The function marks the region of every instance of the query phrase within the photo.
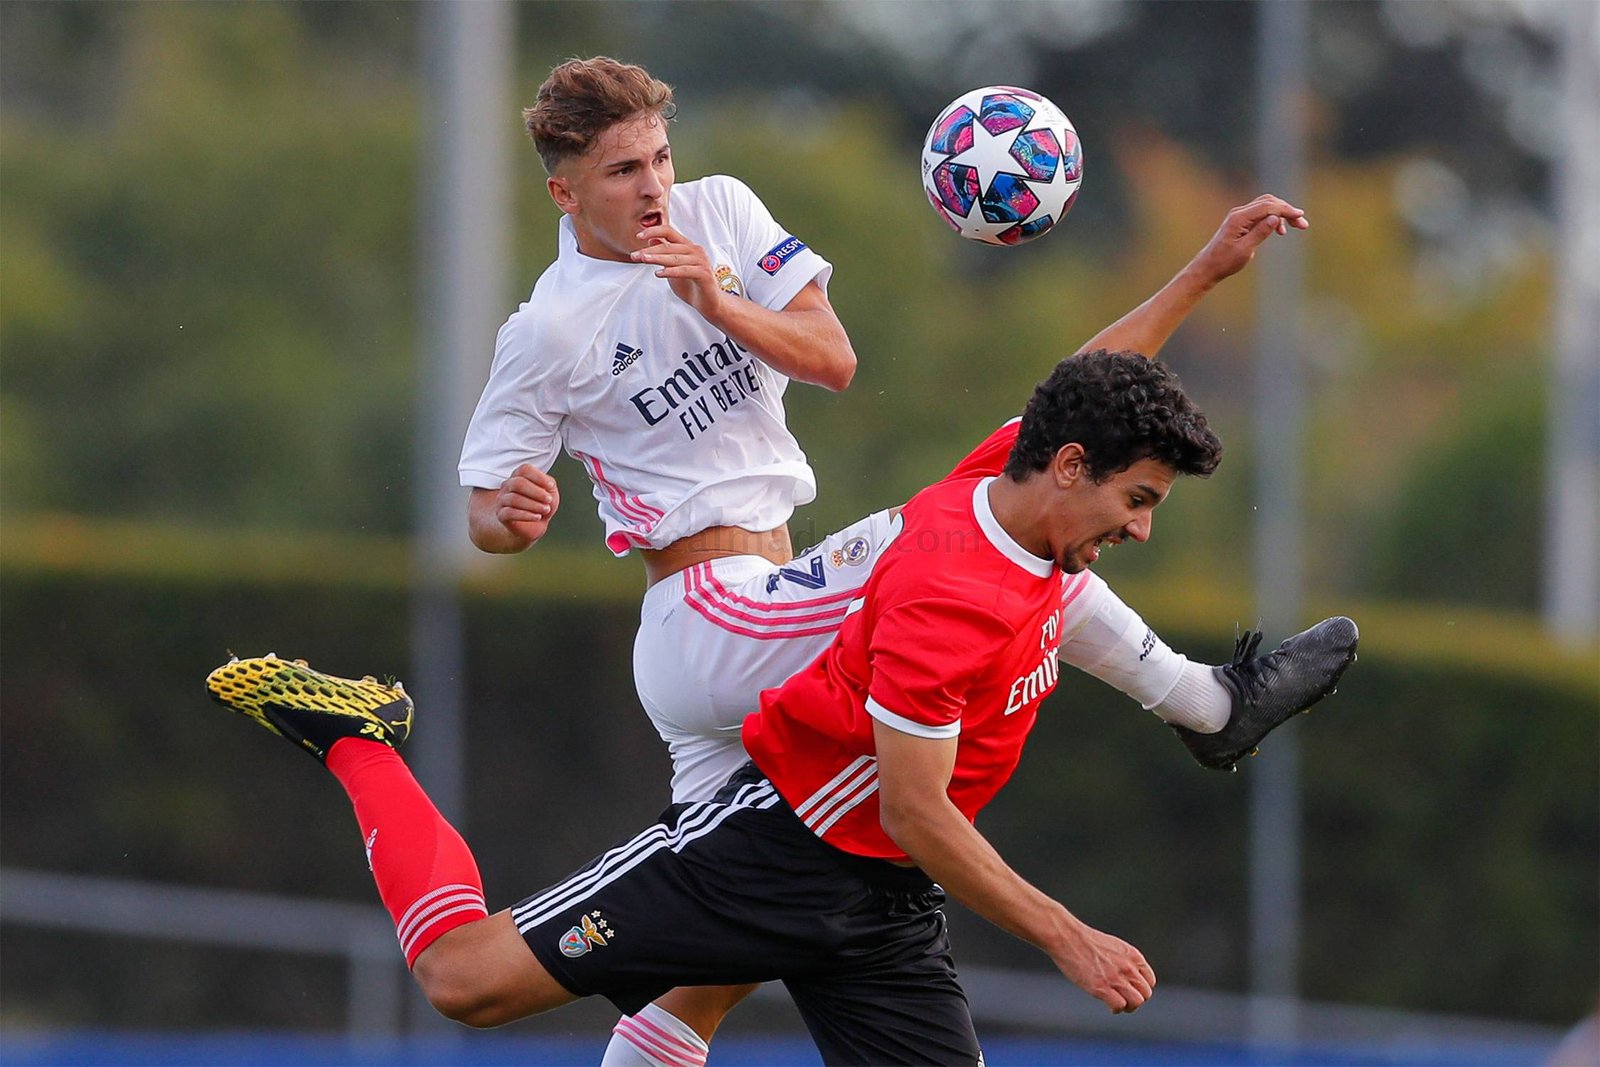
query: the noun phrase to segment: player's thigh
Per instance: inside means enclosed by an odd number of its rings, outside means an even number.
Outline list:
[[[898,973],[862,974],[785,982],[826,1065],[837,1067],[848,1065],[956,1065],[971,1067],[981,1063],[981,1053],[967,1000],[952,970],[931,972],[912,969]]]
[[[960,986],[950,949],[941,889],[929,882],[925,887],[879,888],[872,893],[876,903],[840,919],[852,929],[852,949],[826,969],[786,981],[787,985],[827,1064],[976,1064],[982,1061],[964,990]]]
[[[512,918],[526,944],[560,985],[578,996],[603,995],[629,1015],[679,985],[744,985],[817,970],[830,962],[830,916],[849,906],[860,890],[796,817],[777,804],[775,789],[751,767],[728,784],[713,801],[672,806],[659,823],[613,847],[571,875],[512,907]]]

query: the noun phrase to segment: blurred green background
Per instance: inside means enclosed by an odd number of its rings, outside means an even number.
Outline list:
[[[207,708],[198,683],[229,649],[300,654],[333,671],[405,673],[421,356],[422,4],[9,3],[0,8],[0,826],[0,867],[369,901],[340,794],[309,765]],[[1595,1009],[1600,977],[1600,659],[1593,641],[1553,642],[1539,624],[1546,404],[1556,266],[1550,162],[1566,133],[1550,115],[1558,5],[1419,3],[1312,4],[1311,118],[1304,244],[1306,618],[1343,611],[1363,623],[1362,659],[1327,710],[1303,723],[1306,849],[1301,993],[1316,1000],[1564,1025]],[[818,471],[820,499],[795,517],[796,547],[932,481],[1020,404],[1051,364],[1170,278],[1231,207],[1254,196],[1253,4],[1241,3],[529,3],[516,8],[516,103],[563,57],[605,53],[643,64],[678,89],[677,177],[732,172],[756,189],[779,220],[836,264],[830,295],[861,356],[847,393],[792,387],[789,418]],[[609,560],[577,466],[560,464],[566,503],[547,543],[522,558],[477,560],[464,579],[469,730],[465,824],[497,907],[559,875],[666,803],[667,761],[634,699],[628,673],[639,566]],[[1245,778],[1200,775],[1153,720],[1085,678],[1064,678],[1015,782],[981,824],[1019,868],[1091,921],[1140,944],[1166,982],[1226,992],[1245,989]],[[337,968],[275,956],[4,925],[0,1025],[11,1028],[339,1028],[345,1010]],[[1176,645],[1218,659],[1251,614],[1251,474],[1266,442],[1252,440],[1254,287],[1274,248],[1210,299],[1166,350],[1229,448],[1218,475],[1178,489],[1148,546],[1112,553],[1102,570]],[[1061,104],[1085,141],[1087,178],[1073,213],[1049,239],[1007,251],[957,241],[924,203],[915,166],[922,130],[949,98],[994,81],[1029,85]],[[555,211],[514,107],[500,131],[514,148],[515,264],[494,293],[509,314],[553,255]],[[976,965],[1040,967],[1025,947],[958,916],[958,957]],[[484,373],[499,319],[481,323]]]

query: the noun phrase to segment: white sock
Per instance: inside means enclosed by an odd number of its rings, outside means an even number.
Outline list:
[[[1166,698],[1152,710],[1165,721],[1203,733],[1215,733],[1227,725],[1232,713],[1232,696],[1217,677],[1213,667],[1189,661],[1186,657],[1179,656],[1185,661],[1178,680]]]
[[[653,1002],[632,1016],[623,1015],[616,1025],[601,1062],[601,1067],[705,1067],[709,1045],[690,1027]]]
[[[1209,666],[1193,663],[1170,647],[1096,575],[1091,574],[1089,584],[1067,608],[1066,632],[1059,654],[1061,660],[1109,684],[1167,721],[1205,733],[1220,730],[1231,716],[1232,700]]]

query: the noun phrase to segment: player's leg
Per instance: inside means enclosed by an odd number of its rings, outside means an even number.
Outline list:
[[[474,1026],[497,1025],[574,999],[549,976],[525,945],[505,912],[489,918],[476,862],[466,844],[422,790],[397,751],[409,733],[414,709],[403,689],[368,678],[358,681],[322,674],[301,663],[267,657],[226,663],[206,679],[210,696],[311,753],[328,768],[349,795],[381,900],[394,921],[403,956],[431,1003],[446,1016]]]
[[[756,709],[760,691],[780,684],[815,658],[828,645],[879,556],[899,528],[893,508],[852,523],[780,567],[760,557],[730,557],[695,566],[652,587],[646,594],[634,654],[634,677],[640,700],[669,749],[673,764],[672,797],[677,804],[708,799],[747,759],[738,736],[745,716]],[[625,1016],[615,1027],[601,1067],[641,1067],[674,1061],[662,1058],[663,1046],[692,1066],[729,1010],[755,986],[681,988],[656,1002],[645,1016]]]
[[[601,1067],[703,1067],[709,1052],[709,1043],[728,1012],[759,986],[753,984],[732,986],[688,986],[675,989],[631,1015],[624,1015],[617,1023],[601,1061]]]
[[[674,989],[656,1001],[657,1005],[690,1027],[708,1043],[727,1013],[759,988],[755,983],[734,986],[690,986]]]
[[[1195,760],[1210,769],[1234,771],[1240,758],[1254,754],[1264,735],[1334,692],[1343,671],[1355,661],[1359,632],[1352,619],[1333,616],[1289,638],[1268,654],[1257,655],[1263,634],[1246,630],[1237,640],[1233,658],[1215,671],[1234,699],[1231,716],[1223,729],[1202,734],[1173,723],[1175,730]]]
[[[753,984],[827,969],[840,951],[836,916],[849,910],[860,897],[860,884],[792,813],[765,777],[748,764],[710,801],[671,806],[656,825],[611,849],[570,876],[510,909],[517,929],[548,972],[576,995],[604,995],[632,1018],[660,1019],[642,1010],[677,986]],[[692,1060],[691,1042],[657,1040],[655,1049],[676,1054],[661,1061],[676,1064]],[[687,1036],[658,1026],[652,1036],[670,1038]]]
[[[1330,618],[1288,639],[1266,656],[1256,656],[1261,634],[1245,632],[1230,663],[1218,666],[1200,663],[1174,651],[1098,577],[1087,573],[1066,603],[1060,659],[1119,689],[1172,725],[1198,763],[1214,769],[1232,770],[1241,757],[1252,752],[1267,733],[1331,693],[1347,665],[1354,661],[1359,634],[1355,623],[1344,617]]]
[[[959,989],[915,982],[870,980],[858,983],[786,983],[826,1067],[883,1067],[887,1065],[938,1065],[942,1067],[974,1067],[983,1063],[981,1050],[964,993]]]
[[[419,954],[412,966],[413,977],[432,1006],[446,1017],[474,1028],[495,1027],[573,1002],[578,997],[559,984],[535,956],[518,932],[508,908],[491,916],[458,926],[441,935]]]
[[[887,876],[921,884],[896,888],[874,885],[875,906],[861,909],[847,919],[857,927],[849,960],[827,973],[785,981],[826,1065],[917,1064],[974,1066],[983,1060],[966,998],[957,978],[942,912],[944,892],[915,870],[895,868]]]

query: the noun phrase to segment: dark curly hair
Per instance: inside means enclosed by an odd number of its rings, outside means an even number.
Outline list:
[[[1018,436],[1003,472],[1016,482],[1047,468],[1060,448],[1073,441],[1083,446],[1088,477],[1098,483],[1146,458],[1154,458],[1183,474],[1209,476],[1220,463],[1222,447],[1203,414],[1185,394],[1175,374],[1163,364],[1135,353],[1100,350],[1062,360],[1046,380],[1036,387],[1023,416]]]
[[[523,110],[524,123],[547,172],[552,174],[562,161],[587,153],[603,131],[616,124],[645,112],[657,114],[664,122],[677,114],[671,86],[650,75],[644,68],[604,56],[587,59],[571,59],[555,67],[538,90],[535,106]]]

